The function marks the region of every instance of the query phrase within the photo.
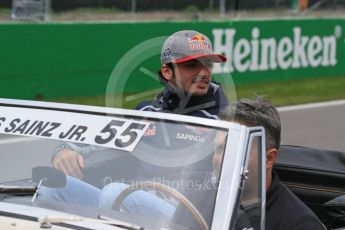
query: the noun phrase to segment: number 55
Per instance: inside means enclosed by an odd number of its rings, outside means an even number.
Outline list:
[[[122,148],[126,147],[132,144],[136,139],[138,135],[137,131],[135,130],[142,130],[145,128],[145,124],[131,123],[120,135],[115,141],[115,145]],[[126,141],[124,140],[128,138],[128,137],[130,138]]]

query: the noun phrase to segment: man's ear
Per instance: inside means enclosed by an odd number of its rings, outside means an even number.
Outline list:
[[[272,169],[278,155],[278,150],[275,148],[271,148],[273,149],[269,149],[266,153],[266,169]]]
[[[163,64],[161,67],[162,76],[168,81],[170,81],[172,78],[173,73],[172,69],[167,66],[168,65]]]

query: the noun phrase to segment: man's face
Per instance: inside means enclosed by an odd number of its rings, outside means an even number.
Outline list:
[[[209,86],[212,79],[212,62],[208,59],[196,59],[188,61],[181,63],[175,64],[175,77],[171,81],[174,85],[183,90],[187,93],[192,95],[201,96],[206,94],[208,90]]]

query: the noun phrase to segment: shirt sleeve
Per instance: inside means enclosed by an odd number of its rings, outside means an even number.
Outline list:
[[[99,151],[104,149],[106,148],[102,147],[90,145],[83,144],[71,143],[66,142],[59,145],[54,151],[52,155],[52,161],[54,158],[61,150],[66,149],[70,149],[79,153],[83,156],[85,157],[89,155],[91,153],[95,151]]]

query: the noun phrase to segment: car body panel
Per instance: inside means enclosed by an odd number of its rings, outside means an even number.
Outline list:
[[[38,218],[43,218],[49,215],[52,216],[67,217],[65,218],[72,216],[63,212],[54,211],[50,209],[45,209],[43,208],[24,205],[0,202],[0,229],[21,229],[30,230],[45,229],[42,227],[40,227],[40,223],[38,222]],[[116,227],[98,223],[94,223],[86,221],[72,221],[70,222],[66,221],[65,226],[58,226],[53,223],[50,229],[55,230],[80,229],[93,229],[116,230],[122,229]]]

